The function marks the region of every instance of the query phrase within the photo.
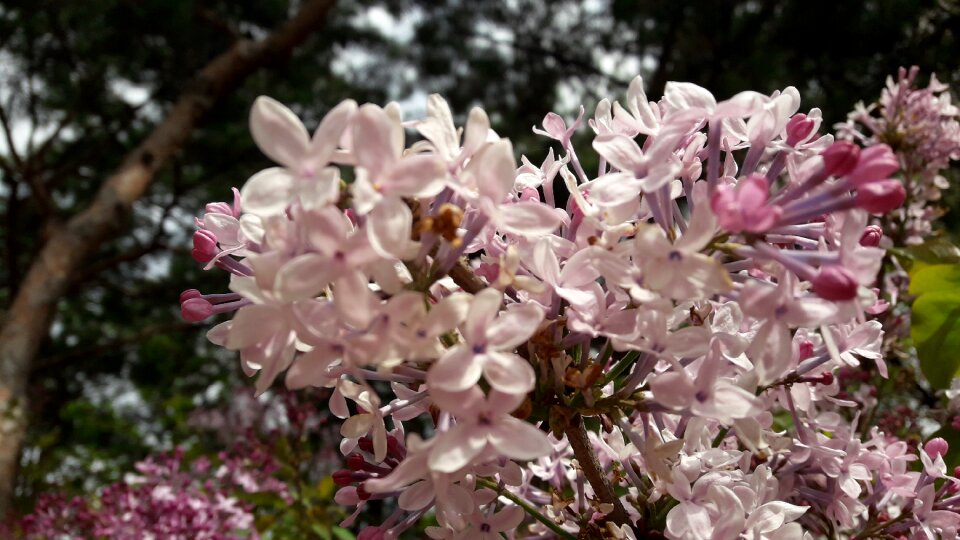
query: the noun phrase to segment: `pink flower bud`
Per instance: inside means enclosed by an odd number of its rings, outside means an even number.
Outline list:
[[[394,437],[390,436],[387,440],[388,444],[388,455],[402,460],[406,455],[406,449],[401,441]]]
[[[811,357],[813,354],[814,346],[812,342],[808,340],[803,340],[799,345],[799,355],[801,361]]]
[[[373,453],[374,451],[373,440],[369,436],[365,436],[358,440],[358,445],[360,448],[362,450],[369,453]]]
[[[844,176],[853,171],[858,162],[860,154],[860,150],[858,146],[848,141],[837,141],[825,150],[821,157],[823,158],[825,170],[828,176]]]
[[[790,146],[795,146],[801,141],[807,138],[812,132],[816,123],[801,112],[793,116],[788,122],[786,127],[787,135],[786,143]]]
[[[183,318],[190,322],[197,322],[207,319],[213,312],[213,305],[206,300],[200,297],[195,297],[188,299],[181,304],[181,310]]]
[[[832,301],[843,301],[850,300],[856,297],[858,288],[858,284],[849,271],[841,266],[833,265],[822,267],[812,281],[814,292],[819,296],[824,299]]]
[[[883,232],[881,227],[877,225],[869,225],[864,230],[859,242],[861,246],[870,247],[878,247],[883,236]]]
[[[352,225],[357,226],[359,222],[356,212],[351,208],[347,208],[344,212],[344,214],[350,221]]]
[[[339,470],[334,472],[331,476],[336,485],[343,487],[351,485],[355,482],[356,478],[355,473],[349,470]]]
[[[945,456],[949,449],[949,445],[947,441],[942,438],[937,437],[926,442],[924,446],[924,450],[931,459],[936,459],[937,456]]]
[[[207,230],[199,230],[193,234],[193,245],[192,256],[197,262],[204,263],[210,262],[220,251],[217,245],[217,238],[213,233]]]
[[[834,381],[834,377],[833,373],[828,371],[821,374],[820,377],[819,383],[825,386],[832,385]]]
[[[958,415],[953,418],[951,422],[951,427],[956,430],[960,430],[960,415]]]
[[[540,198],[539,193],[537,189],[528,187],[528,188],[523,189],[519,196],[519,201],[525,201],[540,202]]]
[[[232,207],[228,203],[224,202],[215,202],[206,204],[204,212],[207,214],[219,214],[232,215],[233,211]]]
[[[349,455],[346,460],[347,467],[351,470],[355,471],[362,470],[366,463],[366,461],[361,454],[354,453]]]
[[[864,149],[860,154],[860,158],[854,170],[848,174],[849,179],[857,186],[876,181],[885,179],[899,169],[899,160],[887,144],[879,144]]]
[[[898,180],[889,179],[871,182],[864,184],[858,187],[856,195],[856,205],[862,208],[873,214],[883,214],[900,207],[903,203],[906,197],[906,193],[904,187]]]
[[[765,176],[760,174],[754,174],[740,180],[734,189],[727,186],[720,186],[714,193],[710,200],[711,208],[716,215],[721,228],[730,232],[765,232],[773,226],[782,214],[782,207],[768,203],[769,193],[769,182]]]
[[[196,298],[202,296],[201,292],[196,289],[189,289],[184,291],[180,294],[179,301],[181,304],[188,300],[192,298]]]

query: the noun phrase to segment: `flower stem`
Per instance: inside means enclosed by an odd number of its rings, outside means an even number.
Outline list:
[[[498,492],[498,494],[505,497],[513,502],[523,509],[526,513],[553,531],[558,537],[569,540],[575,540],[576,537],[562,528],[553,521],[545,516],[529,503],[511,492],[504,489],[496,483],[490,480],[483,478],[477,478],[478,484]]]
[[[600,501],[613,506],[613,511],[608,514],[608,519],[617,525],[629,524],[633,526],[620,500],[613,491],[606,474],[600,469],[600,465],[589,439],[581,415],[576,415],[571,420],[566,429],[566,435],[582,470]]]

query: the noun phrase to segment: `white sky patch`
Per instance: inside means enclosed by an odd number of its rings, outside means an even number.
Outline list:
[[[143,85],[139,85],[133,82],[123,78],[116,78],[109,82],[110,91],[119,98],[132,107],[140,107],[149,99],[151,93],[149,88]]]
[[[422,11],[418,9],[407,11],[397,18],[381,6],[376,6],[353,18],[353,22],[358,28],[374,29],[383,36],[391,38],[394,42],[402,44],[410,43],[414,37],[416,28],[423,17]]]
[[[508,62],[512,61],[514,57],[514,48],[515,36],[513,32],[506,28],[492,24],[488,21],[477,21],[475,34],[470,41],[470,46],[482,49],[492,49],[502,58]]]

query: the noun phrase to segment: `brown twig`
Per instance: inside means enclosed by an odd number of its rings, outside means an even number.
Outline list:
[[[609,482],[608,478],[600,468],[599,462],[590,442],[581,415],[574,415],[568,424],[566,430],[566,435],[581,468],[599,500],[603,503],[612,505],[613,509],[607,516],[609,520],[618,525],[628,524],[632,526],[626,511]]]

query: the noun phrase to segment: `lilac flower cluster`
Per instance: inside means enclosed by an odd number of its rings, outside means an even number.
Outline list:
[[[849,114],[846,122],[837,126],[839,137],[866,145],[889,144],[895,152],[902,169],[902,176],[908,193],[907,204],[887,218],[887,232],[906,244],[919,244],[932,233],[931,224],[943,211],[933,203],[940,199],[941,191],[950,185],[942,173],[952,161],[960,159],[960,110],[952,104],[948,86],[932,75],[926,88],[918,88],[915,82],[920,69],[915,66],[908,70],[901,67],[897,79],[889,78],[879,100],[868,107],[861,103]]]
[[[230,312],[234,316],[208,332],[210,341],[240,353],[241,366],[262,393],[282,374],[288,388],[332,387],[329,409],[340,419],[345,468],[335,474],[338,502],[356,509],[344,526],[357,523],[370,500],[391,500],[396,510],[382,523],[362,529],[360,539],[394,539],[431,513],[438,525],[426,528],[430,538],[642,538],[655,532],[672,539],[797,539],[824,536],[862,539],[883,535],[954,538],[960,525],[958,481],[942,460],[949,446],[938,438],[915,450],[874,426],[862,426],[856,402],[843,397],[833,372],[868,362],[885,375],[880,324],[869,317],[888,308],[872,288],[885,253],[879,246],[884,232],[868,225],[869,216],[896,211],[908,195],[895,175],[902,165],[890,146],[870,139],[864,147],[820,133],[821,111],[799,112],[800,96],[793,87],[768,95],[745,91],[719,103],[706,89],[687,83],[668,83],[661,101],[649,102],[639,77],[631,83],[624,103],[602,100],[588,123],[599,168],[588,175],[573,144],[584,129],[582,112],[571,124],[552,112],[533,130],[557,143],[539,167],[524,156],[518,168],[510,142],[495,134],[483,109],[474,108],[460,129],[442,97],[429,97],[426,117],[404,121],[398,107],[344,102],[331,109],[312,136],[291,110],[267,96],[258,99],[251,112],[250,129],[260,150],[279,165],[253,175],[229,203],[208,204],[194,239],[194,258],[230,274],[230,293],[183,292],[181,312],[191,322]],[[407,130],[423,137],[407,147]]]
[[[268,453],[239,448],[234,452],[221,454],[216,465],[204,456],[185,464],[183,450],[178,448],[171,453],[149,458],[135,465],[138,474],[128,476],[124,481],[105,487],[94,502],[78,496],[68,499],[60,495],[42,495],[32,513],[20,520],[18,537],[34,540],[49,540],[63,538],[130,538],[231,540],[260,538],[255,528],[251,504],[242,501],[236,497],[236,493],[272,493],[282,498],[289,498],[286,485],[271,477],[277,466]]]

